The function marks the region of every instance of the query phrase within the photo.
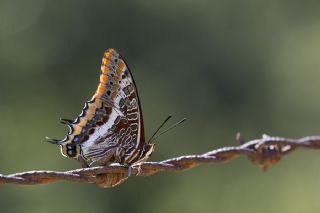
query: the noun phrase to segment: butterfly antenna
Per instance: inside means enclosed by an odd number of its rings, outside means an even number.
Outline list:
[[[153,141],[159,137],[160,136],[164,134],[173,129],[185,121],[186,121],[186,118],[183,118],[183,119],[169,127],[169,128],[165,130],[156,136],[154,136],[151,138],[150,139],[148,142],[149,143]]]
[[[167,116],[167,117],[157,129],[148,141],[148,143],[152,141],[155,136],[164,125],[171,117],[172,119],[172,115],[171,114]]]

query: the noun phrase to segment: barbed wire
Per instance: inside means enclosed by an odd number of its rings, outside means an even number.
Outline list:
[[[126,181],[130,170],[131,175],[138,176],[149,176],[159,172],[178,172],[193,168],[204,163],[220,163],[229,161],[242,156],[247,156],[253,164],[258,166],[265,171],[271,166],[279,162],[285,155],[298,148],[320,149],[320,136],[310,136],[298,139],[292,139],[263,135],[262,138],[253,140],[246,142],[238,132],[236,139],[240,142],[240,146],[225,147],[210,151],[200,155],[187,155],[169,159],[159,162],[146,162],[128,169],[128,166],[113,164],[106,166],[79,169],[61,172],[57,171],[32,171],[17,173],[6,175],[0,174],[0,185],[9,184],[29,185],[42,184],[46,184],[61,181],[69,181],[95,184],[100,187],[107,188],[119,185]]]

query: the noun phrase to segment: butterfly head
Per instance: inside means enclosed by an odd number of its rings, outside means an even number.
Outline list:
[[[143,153],[141,157],[138,161],[139,163],[142,162],[146,161],[152,154],[154,152],[156,144],[154,144],[146,143],[143,148]]]

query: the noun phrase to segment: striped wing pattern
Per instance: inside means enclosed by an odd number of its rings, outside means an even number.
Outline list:
[[[130,165],[144,161],[150,156],[154,149],[154,144],[146,144],[145,139],[143,121],[140,102],[136,86],[132,74],[124,60],[114,49],[109,49],[104,54],[101,67],[100,81],[97,89],[91,100],[86,102],[81,114],[74,120],[62,119],[62,122],[68,124],[70,131],[63,140],[48,139],[47,141],[60,145],[62,154],[66,157],[74,158],[86,163],[86,165],[105,165],[114,162]]]

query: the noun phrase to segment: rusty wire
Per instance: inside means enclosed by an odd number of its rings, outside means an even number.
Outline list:
[[[257,139],[246,142],[241,138],[240,134],[237,134],[237,139],[241,144],[238,146],[225,147],[210,151],[200,155],[189,155],[173,158],[159,162],[146,162],[136,166],[133,166],[131,174],[135,176],[149,176],[159,172],[177,172],[193,168],[203,163],[219,163],[229,161],[243,155],[248,157],[254,165],[257,165],[265,171],[268,167],[277,163],[286,155],[297,148],[302,148],[320,149],[320,136],[310,136],[299,139],[292,139],[263,135],[261,139]],[[55,171],[31,171],[18,173],[7,175],[0,174],[0,184],[14,184],[25,185],[46,184],[61,181],[71,181],[85,183],[92,183],[104,188],[113,187],[122,183],[128,179],[128,167],[123,165],[113,164],[112,165],[72,170],[63,172]]]

